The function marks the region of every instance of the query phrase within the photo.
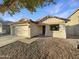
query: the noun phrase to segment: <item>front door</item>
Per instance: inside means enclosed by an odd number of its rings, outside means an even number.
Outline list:
[[[42,30],[42,34],[45,35],[45,25],[44,25]]]

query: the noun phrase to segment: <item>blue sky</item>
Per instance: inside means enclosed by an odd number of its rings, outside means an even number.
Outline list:
[[[41,18],[48,15],[52,16],[56,16],[64,18],[66,18],[70,15],[78,8],[79,8],[79,0],[53,0],[58,4],[54,5],[50,5],[42,8],[37,8],[37,10],[36,8],[37,12],[35,12],[32,14],[26,9],[25,8],[21,9],[21,12],[17,13],[12,16],[10,16],[6,11],[4,15],[3,16],[0,12],[0,18],[5,19],[3,20],[17,21],[21,19],[22,18],[26,18],[34,20],[34,21],[39,19],[40,18]],[[0,0],[0,4],[1,3],[3,2]]]

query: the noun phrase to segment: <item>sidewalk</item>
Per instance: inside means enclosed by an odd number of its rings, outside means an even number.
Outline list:
[[[23,37],[11,36],[1,36],[0,39],[0,47],[4,46],[17,41],[20,39],[23,39]]]

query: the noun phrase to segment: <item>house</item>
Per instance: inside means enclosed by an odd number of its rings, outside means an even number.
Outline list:
[[[0,23],[0,34],[2,34],[2,23]]]
[[[66,38],[70,36],[70,37],[73,36],[79,36],[79,10],[78,8],[75,12],[66,19],[64,18],[53,16],[46,16],[37,21],[34,21],[26,19],[22,19],[12,24],[11,23],[10,29],[11,27],[11,34],[14,35],[21,36],[29,38],[33,37],[38,35],[49,36],[60,38]]]
[[[75,36],[79,37],[79,9],[76,10],[76,11],[71,14],[68,18],[70,21],[69,20],[66,24],[66,31],[67,37],[69,37],[73,36],[71,37]]]
[[[66,38],[65,24],[68,20],[69,19],[66,19],[54,16],[47,16],[38,21],[38,23],[42,28],[42,33],[46,36],[51,36],[59,38]]]
[[[10,35],[11,33],[10,28],[11,30],[10,25],[12,22],[8,21],[3,21],[1,22],[0,23],[0,33],[4,35]]]
[[[21,36],[29,38],[42,34],[42,27],[40,26],[35,22],[31,20],[26,19],[22,19],[12,24],[11,27],[12,28],[11,33],[13,35]]]
[[[4,35],[10,35],[11,33],[11,31],[10,24],[14,23],[10,21],[5,21],[3,22],[2,23],[2,31]]]
[[[19,20],[19,21],[14,23],[14,24],[11,25],[12,31],[11,29],[11,34],[14,35],[21,36],[29,38],[39,35],[50,36],[61,38],[66,38],[65,25],[66,22],[68,22],[63,20],[67,20],[62,18],[50,16],[47,16],[45,17],[40,20],[35,22],[31,20],[23,19]]]

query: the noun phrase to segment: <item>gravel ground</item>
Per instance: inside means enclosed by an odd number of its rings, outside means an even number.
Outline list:
[[[46,39],[41,39],[37,40],[30,44],[23,43],[19,41],[15,42],[0,48],[0,59],[79,59],[79,56],[78,58],[79,54],[79,50],[75,49],[72,45],[65,41],[61,39],[53,38],[55,39],[48,39],[44,38]]]

